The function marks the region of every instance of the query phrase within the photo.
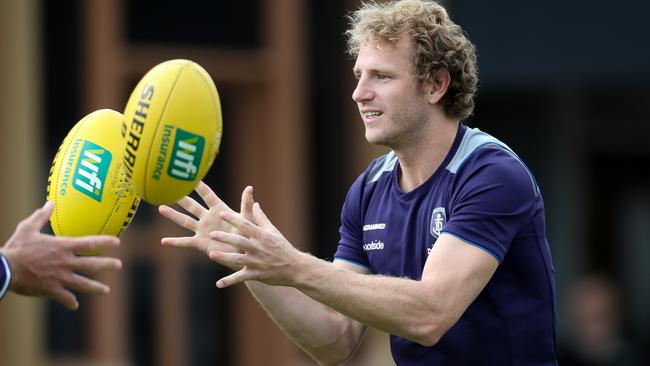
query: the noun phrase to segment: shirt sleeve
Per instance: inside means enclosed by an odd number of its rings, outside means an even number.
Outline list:
[[[459,171],[455,182],[457,186],[450,207],[450,217],[443,231],[481,248],[496,257],[498,261],[502,262],[510,247],[511,243],[521,228],[532,216],[538,196],[538,189],[533,177],[523,163],[512,153],[499,148],[482,148],[473,154]]]
[[[334,256],[335,259],[351,262],[366,267],[370,267],[366,253],[362,250],[363,233],[362,229],[363,223],[363,192],[366,174],[363,174],[355,181],[348,192],[341,213],[341,225],[339,231],[340,236],[338,248]]]
[[[11,273],[9,265],[5,257],[0,253],[0,299],[2,299],[8,290],[9,285],[11,278]]]

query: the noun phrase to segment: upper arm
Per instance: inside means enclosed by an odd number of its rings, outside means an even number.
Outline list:
[[[517,157],[501,149],[483,149],[471,157],[457,174],[456,189],[451,202],[449,219],[431,250],[422,273],[422,281],[426,288],[427,295],[432,297],[432,303],[436,305],[433,321],[436,325],[436,334],[441,335],[453,326],[486,286],[505,257],[515,236],[533,213],[538,192],[537,187],[527,169]]]
[[[439,319],[440,329],[440,335],[444,334],[460,317],[481,292],[497,269],[499,263],[494,256],[482,248],[471,244],[457,237],[443,233],[435,243],[425,264],[421,281],[429,286],[426,287],[434,290],[429,296],[435,297],[435,303],[440,305],[438,313],[443,317]]]
[[[538,189],[530,172],[517,157],[501,149],[484,148],[473,155],[458,174],[456,191],[452,199],[449,219],[442,231],[459,237],[466,242],[480,246],[494,255],[501,261],[506,255],[513,240],[519,231],[532,216],[539,198]]]
[[[353,184],[348,192],[341,211],[341,225],[339,229],[340,238],[338,247],[334,255],[335,259],[341,259],[345,261],[349,261],[356,265],[368,266],[368,262],[366,254],[361,248],[362,239],[363,213],[362,204],[364,181],[364,177],[360,176]],[[335,264],[341,261],[335,260]]]

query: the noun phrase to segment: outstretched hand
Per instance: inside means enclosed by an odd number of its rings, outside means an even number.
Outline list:
[[[252,199],[245,208],[242,203],[242,212],[249,213],[248,217],[232,212],[221,212],[219,216],[225,222],[235,229],[237,233],[226,231],[212,231],[209,236],[216,241],[238,248],[240,252],[224,252],[215,248],[210,251],[209,255],[212,260],[232,268],[241,268],[240,270],[218,281],[217,286],[222,288],[250,280],[257,280],[272,285],[293,285],[300,272],[298,268],[302,259],[306,259],[308,255],[297,250],[277,229],[270,221],[256,201],[253,205]]]
[[[113,236],[103,235],[76,237],[57,237],[47,234],[41,233],[41,229],[47,222],[53,210],[53,203],[49,201],[44,205],[18,224],[16,230],[1,250],[8,260],[13,274],[9,289],[14,292],[26,295],[49,297],[58,301],[71,310],[77,310],[79,303],[71,290],[92,294],[107,294],[110,290],[109,286],[84,276],[106,270],[119,270],[123,264],[119,259],[104,257],[77,256],[76,253],[118,246],[120,242],[118,238]]]
[[[237,248],[227,244],[217,242],[210,238],[210,232],[217,231],[237,232],[232,226],[223,221],[219,214],[223,212],[236,213],[223,202],[212,190],[208,185],[201,181],[195,189],[207,207],[204,206],[189,196],[183,198],[177,203],[190,214],[183,213],[165,205],[159,206],[159,212],[164,216],[182,227],[194,232],[194,236],[180,237],[168,237],[161,239],[161,243],[166,246],[194,248],[207,255],[214,250],[226,252],[236,252]],[[252,213],[253,189],[249,185],[242,193],[241,212],[245,217],[252,217]],[[240,267],[230,267],[236,270]]]

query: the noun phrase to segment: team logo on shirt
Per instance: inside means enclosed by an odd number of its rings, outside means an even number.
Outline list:
[[[440,237],[441,232],[445,226],[447,221],[446,216],[446,212],[444,207],[438,207],[433,210],[431,218],[431,222],[430,231],[432,235],[436,238]]]

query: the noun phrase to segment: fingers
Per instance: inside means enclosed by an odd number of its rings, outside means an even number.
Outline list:
[[[205,247],[205,254],[208,255],[212,250],[227,252],[244,253],[244,251],[239,248],[220,242],[210,239],[209,240],[209,241]]]
[[[61,280],[62,284],[65,288],[70,289],[89,294],[107,294],[110,292],[110,288],[106,285],[102,283],[75,273],[71,273]]]
[[[206,204],[210,207],[214,207],[220,205],[225,205],[208,185],[200,180],[195,189],[195,190]]]
[[[255,247],[252,243],[251,240],[246,237],[239,235],[225,232],[221,231],[214,231],[210,233],[211,240],[212,239],[225,244],[229,244],[246,251],[251,251],[255,249]]]
[[[246,237],[259,237],[261,234],[261,229],[246,219],[240,214],[232,212],[223,211],[219,213],[220,218],[235,228]]]
[[[243,262],[245,261],[245,254],[239,253],[230,253],[214,250],[209,252],[209,258],[214,261],[220,264],[231,268],[235,267],[240,268],[244,266]]]
[[[182,227],[192,231],[196,233],[198,226],[198,221],[188,215],[182,213],[170,207],[162,204],[159,208],[159,212],[164,216],[177,224]]]
[[[202,240],[197,237],[193,236],[191,237],[166,237],[161,239],[161,244],[165,246],[177,247],[184,248],[197,248],[197,249],[201,247],[200,242]]]
[[[90,294],[107,294],[110,292],[110,288],[106,285],[99,282],[71,272],[71,275],[61,281],[62,286],[58,286],[51,289],[50,297],[64,305],[68,309],[73,311],[78,309],[79,303],[76,297],[68,288],[77,291]]]
[[[53,290],[50,297],[64,305],[68,310],[74,311],[78,309],[79,305],[78,301],[73,293],[69,291],[62,287],[60,287]]]
[[[107,270],[115,271],[122,268],[122,262],[118,259],[114,258],[102,257],[93,257],[77,256],[72,259],[71,264],[72,268],[77,272],[88,274],[92,274]]]
[[[92,235],[94,236],[72,237],[57,237],[55,239],[61,242],[74,252],[87,251],[94,251],[98,249],[116,247],[120,245],[120,239],[114,236],[106,235]]]
[[[262,210],[258,202],[255,202],[253,205],[252,210],[254,221],[256,224],[263,228],[274,232],[280,234],[279,230],[274,226]]]
[[[39,230],[47,223],[52,213],[54,205],[53,201],[46,201],[44,205],[40,208],[35,210],[26,220],[26,221],[30,222],[33,226]]]
[[[217,288],[225,288],[240,283],[250,280],[254,279],[252,272],[245,268],[222,278],[216,282]]]
[[[242,193],[240,212],[246,219],[252,221],[253,219],[253,215],[252,206],[254,202],[253,195],[253,186],[246,186]]]
[[[196,217],[199,218],[206,214],[208,210],[206,209],[200,204],[189,196],[185,196],[180,201],[179,199],[178,204]]]

